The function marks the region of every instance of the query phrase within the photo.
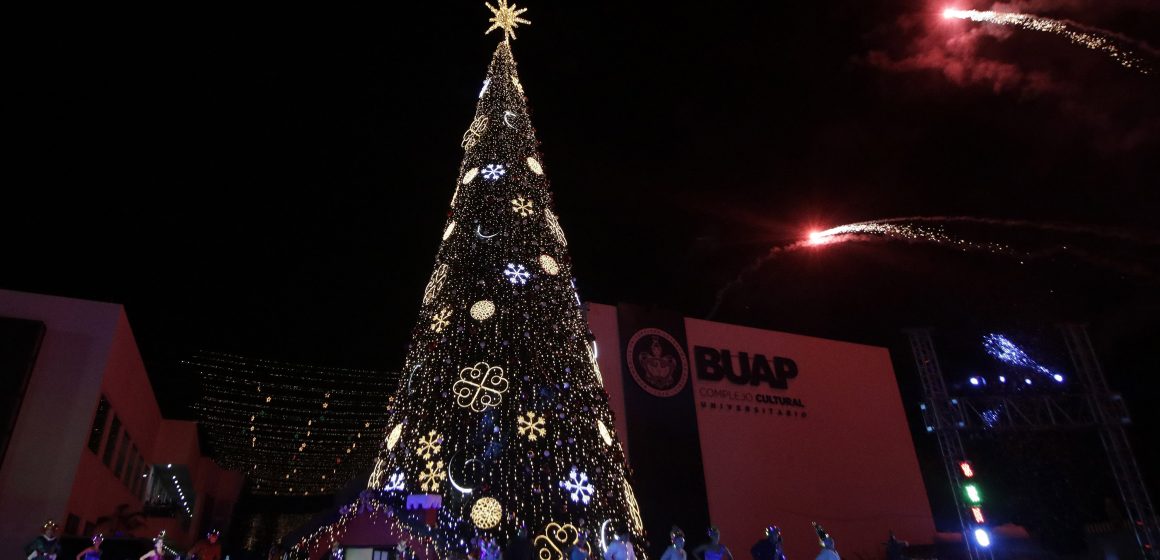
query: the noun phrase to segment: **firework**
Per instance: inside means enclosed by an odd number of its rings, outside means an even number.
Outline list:
[[[1134,41],[1104,30],[1086,26],[1073,22],[1020,13],[953,9],[949,8],[943,11],[943,17],[949,19],[959,19],[991,24],[1016,27],[1027,30],[1050,33],[1063,36],[1073,43],[1089,49],[1101,52],[1118,62],[1121,66],[1149,75],[1152,71],[1150,62],[1135,51],[1144,49],[1140,44],[1133,45]]]
[[[1033,359],[1026,351],[1002,334],[993,333],[983,336],[983,347],[987,353],[998,360],[1013,366],[1024,368],[1045,376],[1057,382],[1063,382],[1064,378],[1062,374],[1053,371]]]
[[[918,220],[898,219],[853,223],[819,231],[810,232],[807,241],[808,245],[819,245],[849,241],[870,241],[877,237],[908,242],[937,244],[966,251],[979,251],[1012,256],[1025,256],[1006,244],[973,241],[948,234],[942,227],[929,227],[907,222],[913,222]]]
[[[756,259],[716,293],[714,304],[706,317],[714,318],[728,293],[742,284],[747,277],[783,254],[843,243],[896,243],[934,245],[964,252],[983,253],[1018,259],[1021,264],[1034,259],[1042,259],[1065,255],[1071,259],[1149,281],[1156,280],[1155,266],[1136,258],[1116,257],[1103,248],[1109,241],[1131,249],[1135,256],[1137,247],[1145,247],[1149,250],[1160,244],[1160,240],[1119,229],[1072,224],[957,216],[915,216],[891,218],[847,224],[823,230],[812,230],[802,239],[773,247]],[[954,234],[946,228],[955,225],[982,226],[987,228],[1022,229],[1064,235],[1080,240],[1105,242],[1098,251],[1090,251],[1072,244],[1051,244],[1019,248],[1009,244],[974,240]]]

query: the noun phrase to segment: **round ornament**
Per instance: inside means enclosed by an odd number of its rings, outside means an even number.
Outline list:
[[[529,169],[534,173],[538,175],[543,175],[543,170],[539,162],[533,157],[528,157],[527,162]]]
[[[546,254],[539,257],[539,262],[543,270],[550,275],[557,275],[560,271],[559,266],[555,260],[555,259]]]
[[[491,529],[498,526],[502,518],[502,506],[496,499],[489,497],[485,497],[476,501],[472,507],[470,515],[472,520],[477,527],[481,529]]]
[[[481,300],[473,304],[470,310],[470,314],[475,320],[482,321],[488,319],[493,316],[496,310],[494,303],[488,300]]]

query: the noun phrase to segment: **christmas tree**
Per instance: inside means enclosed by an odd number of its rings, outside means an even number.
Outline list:
[[[473,119],[462,139],[464,153],[431,278],[427,284],[383,444],[368,486],[400,508],[405,501],[439,511],[424,522],[420,516],[402,516],[411,533],[431,538],[441,555],[466,551],[471,538],[484,535],[504,542],[523,526],[543,559],[560,558],[585,530],[597,555],[615,533],[630,532],[642,558],[642,527],[635,497],[627,479],[624,451],[612,431],[613,420],[596,361],[596,347],[575,287],[565,236],[553,211],[552,195],[509,42],[524,11],[501,0],[493,10],[492,28],[505,34],[493,55]]]

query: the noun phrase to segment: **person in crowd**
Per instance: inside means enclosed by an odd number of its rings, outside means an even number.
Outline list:
[[[489,537],[483,537],[481,540],[481,560],[500,560],[502,553],[497,541],[493,538]]]
[[[771,524],[764,531],[764,538],[755,543],[750,550],[753,560],[786,560],[783,548],[783,541],[781,531],[778,526]]]
[[[164,541],[165,535],[165,531],[162,531],[153,541],[153,548],[140,557],[139,560],[166,560],[166,553]]]
[[[187,555],[188,558],[199,560],[221,560],[221,545],[218,541],[220,537],[220,532],[216,529],[212,529],[206,533],[205,538],[198,541],[189,551]]]
[[[905,541],[897,539],[893,531],[891,529],[886,545],[887,560],[905,560],[905,554],[906,550],[909,546],[909,543]]]
[[[707,530],[707,535],[710,540],[709,542],[698,547],[694,551],[694,555],[697,560],[734,560],[733,556],[730,550],[720,543],[720,530],[715,526],[711,525]]]
[[[818,522],[811,522],[818,536],[819,542],[822,548],[815,560],[840,560],[840,557],[836,550],[834,539]]]
[[[588,560],[591,552],[591,548],[588,540],[586,531],[579,531],[576,542],[566,551],[567,560]]]
[[[604,554],[604,560],[636,560],[634,548],[631,542],[631,537],[628,531],[624,531],[614,537],[614,540],[608,544],[607,549]]]
[[[76,560],[99,560],[102,552],[100,549],[104,539],[103,534],[98,533],[91,538],[91,546],[84,549],[76,555]]]
[[[670,532],[670,538],[671,544],[662,555],[661,560],[687,560],[687,554],[684,548],[686,540],[683,532],[678,526],[673,526]]]
[[[528,532],[526,526],[522,525],[518,529],[516,535],[509,540],[504,555],[505,560],[532,560],[532,544],[528,537]]]
[[[25,547],[25,554],[29,560],[56,560],[58,554],[60,553],[61,545],[57,537],[58,526],[53,519],[49,519],[42,526],[42,533]]]

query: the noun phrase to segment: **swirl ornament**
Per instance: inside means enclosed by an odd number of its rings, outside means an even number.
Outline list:
[[[484,116],[480,116],[473,120],[469,127],[465,132],[462,139],[461,145],[466,151],[470,151],[478,142],[487,127],[488,121],[488,117]]]
[[[536,547],[539,560],[562,560],[566,557],[565,552],[574,544],[578,543],[579,530],[570,523],[561,524],[554,522],[550,522],[546,526],[542,535],[537,535],[533,542]]]
[[[386,442],[387,450],[392,450],[397,444],[401,436],[403,427],[403,423],[398,423],[392,430],[388,435]]]
[[[503,369],[498,366],[492,366],[484,362],[480,362],[472,366],[464,368],[460,371],[460,378],[452,387],[458,405],[476,412],[482,412],[488,408],[498,406],[502,401],[502,395],[508,390],[509,382],[505,377]]]
[[[610,432],[606,426],[602,421],[598,419],[597,422],[597,426],[599,434],[606,445],[611,446],[613,442],[613,438]]]
[[[629,522],[632,532],[639,535],[643,530],[643,523],[640,512],[638,503],[634,493],[627,479],[623,480],[625,500],[628,506],[629,512]]]
[[[545,219],[550,230],[561,245],[567,246],[567,241],[556,216],[552,213],[550,209],[545,209]]]
[[[472,507],[470,515],[472,520],[477,527],[481,529],[491,529],[498,526],[502,518],[502,506],[496,499],[489,497],[485,497],[476,501]]]
[[[435,269],[425,289],[423,301],[424,305],[431,303],[440,292],[446,280],[450,267],[446,264],[442,264]]]

